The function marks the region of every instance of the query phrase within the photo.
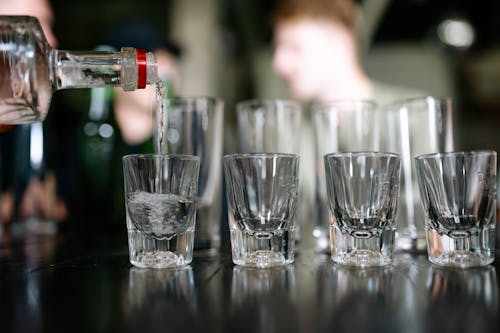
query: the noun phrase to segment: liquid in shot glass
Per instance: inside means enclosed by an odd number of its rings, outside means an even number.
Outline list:
[[[130,261],[134,266],[159,268],[185,266],[192,261],[196,211],[196,200],[199,171],[199,160],[198,156],[182,155],[159,155],[147,154],[145,155],[127,155],[123,159],[126,212]]]

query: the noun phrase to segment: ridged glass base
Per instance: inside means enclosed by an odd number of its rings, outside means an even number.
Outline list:
[[[348,234],[344,234],[336,225],[330,227],[330,235],[331,249],[332,253],[331,257],[334,262],[344,265],[362,267],[383,266],[391,264],[394,250],[394,245],[395,229],[384,229],[380,235],[367,238],[356,238]]]

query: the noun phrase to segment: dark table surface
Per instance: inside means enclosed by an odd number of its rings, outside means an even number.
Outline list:
[[[229,252],[215,257],[196,257],[191,265],[181,269],[140,269],[129,265],[126,234],[60,233],[56,236],[32,236],[10,240],[4,233],[0,249],[0,332],[299,332],[499,332],[499,283],[497,277],[500,264],[499,256],[494,264],[486,267],[470,269],[445,269],[429,264],[425,255],[397,253],[393,266],[377,269],[353,269],[333,264],[328,256],[315,254],[307,249],[301,249],[294,264],[287,267],[261,270],[233,266]]]

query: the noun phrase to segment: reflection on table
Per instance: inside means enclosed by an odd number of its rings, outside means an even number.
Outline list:
[[[425,255],[396,253],[393,265],[380,268],[359,269],[334,264],[328,256],[314,254],[312,250],[302,248],[293,265],[268,269],[245,268],[233,265],[229,252],[216,256],[195,256],[191,265],[177,269],[142,269],[131,266],[129,261],[126,235],[92,235],[82,234],[8,239],[0,244],[0,310],[2,314],[2,332],[66,331],[69,326],[81,332],[164,332],[168,331],[199,332],[411,332],[498,332],[499,304],[498,258],[494,264],[482,268],[464,269],[441,268],[430,264]]]
[[[233,267],[231,287],[231,307],[229,331],[240,331],[242,328],[244,332],[274,332],[283,330],[289,332],[298,332],[298,321],[296,299],[295,295],[296,291],[294,268],[291,264],[284,267],[277,267],[266,269],[251,268],[236,266]]]
[[[495,268],[491,266],[469,269],[446,269],[435,266],[431,266],[428,284],[428,294],[429,304],[426,313],[428,326],[426,331],[471,331],[484,332],[490,330],[498,321],[498,304],[499,300],[498,285]],[[446,322],[440,320],[446,317]]]

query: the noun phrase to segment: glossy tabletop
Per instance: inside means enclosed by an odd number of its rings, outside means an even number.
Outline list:
[[[306,332],[499,332],[499,284],[497,276],[500,259],[490,266],[471,269],[446,269],[431,265],[425,256],[397,253],[393,266],[374,269],[355,269],[333,264],[328,256],[315,254],[307,249],[301,249],[294,264],[286,267],[269,269],[242,268],[232,264],[230,254],[225,252],[215,257],[196,257],[191,265],[181,269],[140,269],[129,265],[126,234],[61,233],[54,237],[27,237],[20,239],[4,239],[0,246],[0,332]]]

